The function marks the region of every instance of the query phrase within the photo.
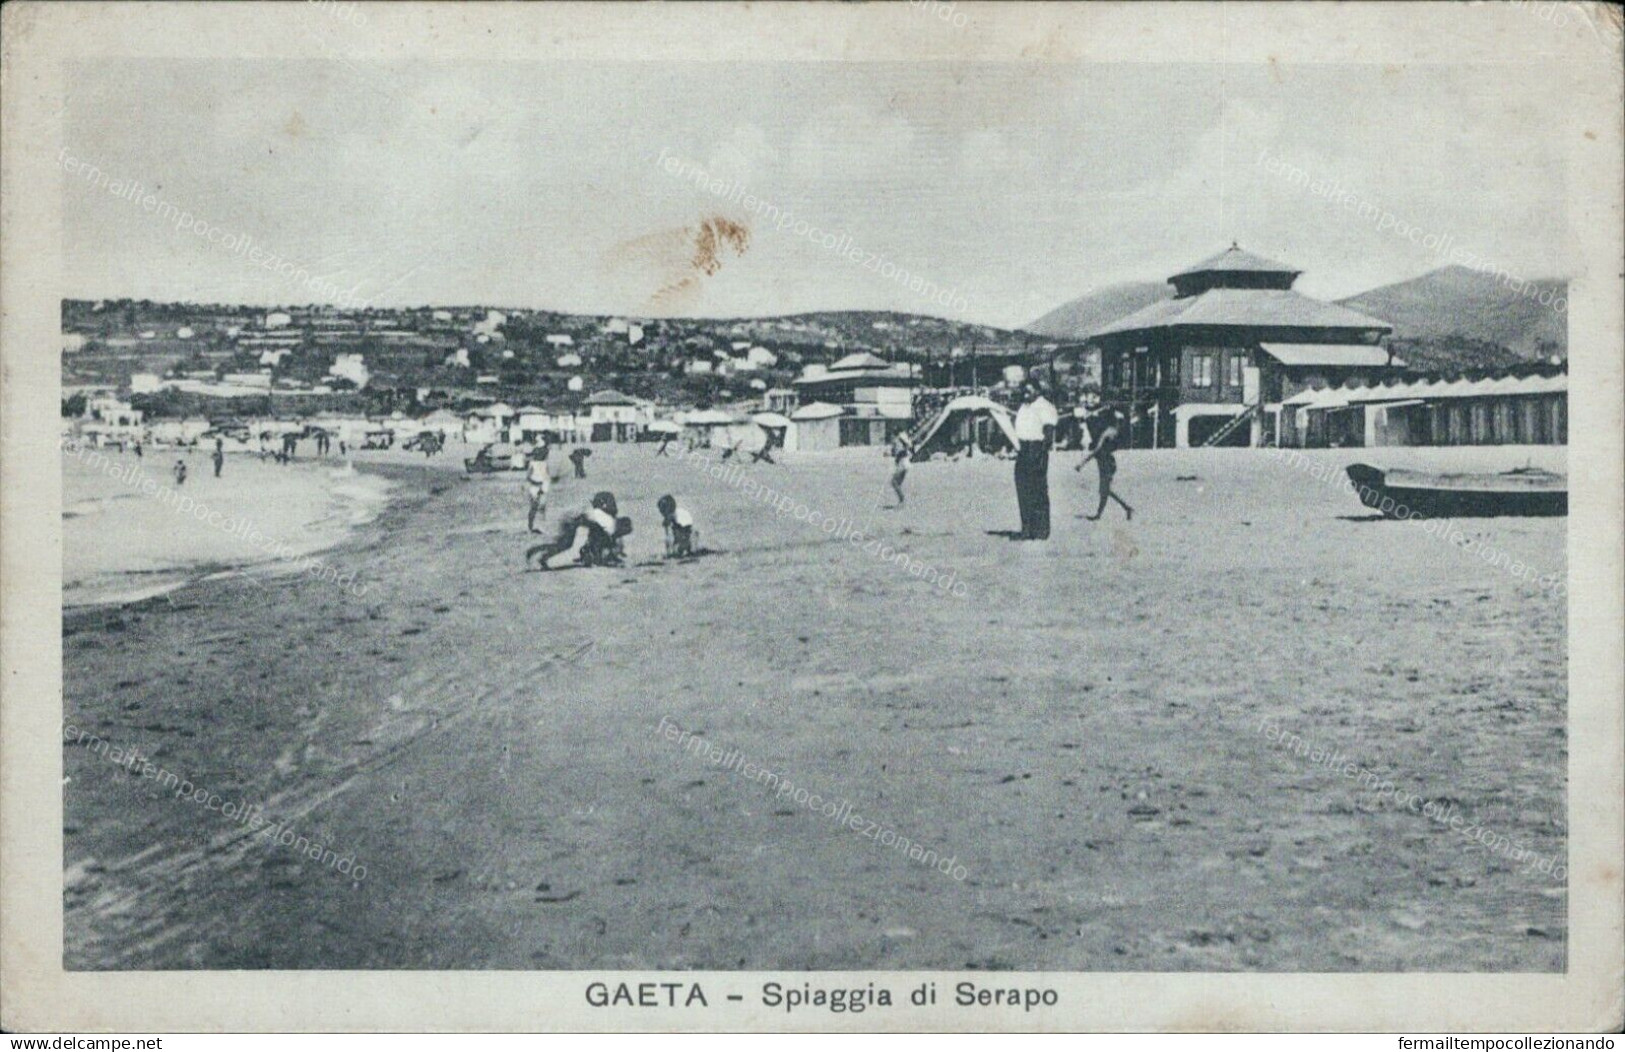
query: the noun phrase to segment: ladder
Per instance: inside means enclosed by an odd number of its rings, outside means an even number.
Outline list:
[[[1202,447],[1212,447],[1222,442],[1231,434],[1261,412],[1262,403],[1256,403],[1249,406],[1241,413],[1236,415],[1211,435],[1202,443]]]
[[[911,461],[919,457],[919,443],[937,424],[948,413],[945,407],[925,417],[907,433],[907,438],[915,452],[910,456]]]

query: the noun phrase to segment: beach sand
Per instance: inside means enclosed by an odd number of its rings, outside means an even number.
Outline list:
[[[302,460],[284,467],[250,454],[228,454],[220,478],[214,477],[210,451],[149,450],[146,456],[85,448],[63,452],[63,563],[64,605],[74,606],[129,601],[161,594],[184,583],[233,568],[251,567],[263,572],[293,572],[311,565],[300,561],[341,541],[353,529],[377,517],[387,501],[388,484],[380,476],[357,473],[338,458]],[[177,486],[171,470],[178,459],[187,463],[186,483]]]
[[[349,859],[349,876],[184,798],[76,741],[65,742],[65,959],[68,968],[628,968],[1554,971],[1565,967],[1566,883],[1536,863],[1566,860],[1566,604],[1548,590],[1412,524],[1378,521],[1336,482],[1345,463],[1561,466],[1563,450],[1322,450],[1295,467],[1257,450],[1125,452],[1117,484],[1138,515],[1092,523],[1094,473],[1073,474],[1074,453],[1052,458],[1055,538],[1022,545],[988,533],[1017,526],[1009,462],[916,464],[904,510],[883,510],[891,462],[878,452],[806,454],[744,470],[819,513],[812,524],[777,514],[735,483],[645,447],[597,447],[586,479],[555,489],[552,516],[610,488],[636,523],[627,568],[528,573],[520,476],[464,480],[455,450],[431,462],[374,457],[398,489],[389,510],[323,555],[366,593],[304,574],[202,581],[143,602],[64,616],[65,719],[94,734]],[[662,720],[956,862],[958,880],[668,738]],[[1463,536],[1563,577],[1566,519],[1459,519]],[[656,497],[676,492],[716,553],[683,565],[661,563]],[[1517,846],[1521,862],[1344,774],[1345,759]],[[952,577],[949,594],[821,526],[827,514]],[[1313,744],[1321,761],[1286,746],[1284,733]]]

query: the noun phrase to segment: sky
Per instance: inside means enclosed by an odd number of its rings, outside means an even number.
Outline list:
[[[346,60],[100,60],[71,67],[61,143],[66,296],[270,304],[335,301],[337,289],[377,306],[484,305],[622,315],[746,316],[847,309],[908,311],[1015,328],[1092,289],[1123,281],[1159,280],[1234,243],[1304,271],[1298,290],[1329,299],[1409,278],[1450,262],[1428,239],[1527,279],[1570,275],[1561,140],[1576,133],[1509,67],[903,63],[540,62],[402,66]],[[267,265],[230,250],[244,239],[274,257]],[[154,209],[161,202],[200,221],[183,229]],[[1343,201],[1369,202],[1380,216],[1363,218]],[[277,272],[284,259],[311,278]]]

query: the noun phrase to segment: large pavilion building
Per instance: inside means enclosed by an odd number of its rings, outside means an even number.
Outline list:
[[[838,422],[839,446],[882,445],[911,428],[913,413],[913,393],[920,383],[916,367],[906,363],[890,363],[870,353],[856,353],[842,358],[827,367],[812,364],[794,382],[798,404],[805,408],[816,404],[838,406],[842,411]]]
[[[1304,390],[1354,382],[1370,384],[1397,376],[1403,367],[1381,343],[1392,326],[1352,310],[1304,296],[1291,288],[1301,272],[1234,246],[1169,278],[1176,293],[1090,333],[1088,343],[1100,351],[1101,383],[1105,398],[1127,408],[1131,424],[1130,444],[1140,448],[1275,444],[1283,401]]]

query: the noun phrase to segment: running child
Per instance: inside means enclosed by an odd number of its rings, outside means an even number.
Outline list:
[[[907,474],[909,463],[914,452],[914,448],[907,435],[899,434],[894,442],[892,449],[892,457],[894,461],[894,470],[890,484],[897,497],[897,506],[901,507],[905,502],[902,486]]]
[[[1101,405],[1099,393],[1091,389],[1084,392],[1085,408],[1089,410],[1086,422],[1093,441],[1088,453],[1074,469],[1081,472],[1091,459],[1097,463],[1099,474],[1099,502],[1096,513],[1083,517],[1091,521],[1100,519],[1106,508],[1108,500],[1115,500],[1123,509],[1127,520],[1132,520],[1133,510],[1111,487],[1116,472],[1115,451],[1119,448],[1126,423],[1121,413],[1113,407]]]

